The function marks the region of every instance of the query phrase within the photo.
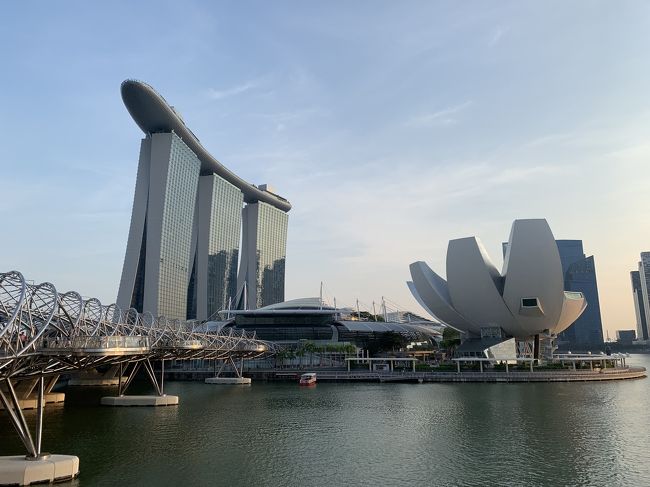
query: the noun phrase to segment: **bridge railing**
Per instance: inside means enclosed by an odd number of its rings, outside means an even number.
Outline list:
[[[121,351],[135,353],[147,353],[150,349],[149,338],[145,336],[78,336],[71,338],[57,338],[43,341],[37,350],[42,353],[64,353],[69,352],[86,353],[90,354],[94,352],[99,353],[103,351],[107,353],[111,351]]]

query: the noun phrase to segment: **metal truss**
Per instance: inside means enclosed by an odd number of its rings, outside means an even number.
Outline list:
[[[142,361],[208,359],[222,360],[255,358],[275,353],[275,344],[257,339],[255,335],[231,329],[212,331],[197,321],[172,320],[164,317],[154,317],[150,312],[139,313],[134,309],[122,310],[115,304],[104,306],[97,298],[84,299],[76,292],[59,293],[51,283],[33,284],[25,280],[21,273],[12,271],[0,274],[0,379],[14,379],[59,374],[99,366]]]
[[[172,320],[147,313],[139,313],[134,309],[122,310],[115,304],[105,306],[96,298],[84,299],[76,292],[59,293],[51,283],[34,284],[25,280],[21,273],[12,271],[0,274],[0,400],[27,452],[27,458],[40,458],[46,455],[41,452],[44,398],[44,377],[49,376],[55,381],[57,375],[105,365],[119,365],[118,394],[123,395],[140,368],[144,368],[158,395],[164,395],[164,361],[170,360],[213,359],[231,362],[274,354],[277,350],[275,344],[256,339],[255,335],[229,328],[228,332],[208,330],[206,325],[194,321]],[[14,385],[19,380],[37,380],[38,392],[35,436],[32,435],[21,409]],[[152,365],[153,361],[161,361],[160,381]],[[125,371],[130,371],[124,384],[122,380]]]

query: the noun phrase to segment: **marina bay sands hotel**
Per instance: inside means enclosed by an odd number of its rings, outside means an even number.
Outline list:
[[[124,310],[131,308],[172,319],[215,319],[218,311],[229,308],[252,309],[284,301],[284,283],[289,202],[280,196],[268,185],[255,186],[245,181],[225,167],[206,150],[173,107],[148,84],[128,79],[121,84],[121,95],[128,111],[145,135],[141,144],[133,208],[125,259],[119,288],[117,304]]]

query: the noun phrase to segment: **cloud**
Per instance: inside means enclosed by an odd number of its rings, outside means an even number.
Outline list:
[[[407,126],[418,127],[448,126],[457,124],[459,120],[455,116],[473,104],[471,100],[468,100],[458,105],[448,107],[434,112],[421,115],[414,117],[407,122]]]
[[[544,146],[548,146],[565,145],[578,139],[580,135],[575,132],[569,132],[565,133],[554,133],[538,137],[535,138],[523,144],[523,147],[528,148],[536,148]]]
[[[315,107],[310,108],[296,109],[298,110],[269,113],[253,113],[251,116],[279,123],[290,122],[298,120],[303,120],[312,117],[325,116],[330,113],[326,110]]]
[[[499,26],[495,29],[493,31],[488,42],[488,47],[493,47],[497,45],[500,41],[507,30]]]
[[[212,88],[208,90],[208,96],[210,99],[217,100],[226,98],[241,94],[250,90],[258,86],[259,82],[255,80],[249,81],[224,90],[218,90]]]
[[[268,122],[279,132],[286,130],[288,127],[302,124],[308,119],[316,117],[325,117],[329,115],[329,111],[319,108],[307,108],[290,111],[267,113],[254,113],[250,114],[251,117],[258,118],[266,122]]]

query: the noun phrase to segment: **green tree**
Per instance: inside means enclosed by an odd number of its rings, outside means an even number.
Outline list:
[[[303,343],[302,348],[309,356],[310,358],[309,363],[310,367],[313,366],[313,355],[315,352],[317,348],[315,344],[310,341],[306,341],[308,342]]]
[[[374,315],[371,313],[367,311],[361,311],[358,313],[354,313],[355,317],[359,316],[360,317],[362,321],[379,321],[383,322],[384,320],[383,316],[379,315]]]
[[[283,362],[286,357],[286,350],[283,349],[278,351],[275,355],[276,368],[277,367],[281,367]]]
[[[440,347],[444,349],[451,350],[455,349],[460,343],[460,333],[452,328],[446,326],[443,330],[443,339],[440,344]]]
[[[408,342],[408,339],[400,334],[395,332],[388,332],[384,333],[381,333],[377,339],[369,341],[367,348],[373,355],[379,352],[394,351],[400,350],[406,346]]]
[[[306,355],[305,350],[302,348],[298,348],[294,353],[295,357],[299,358],[299,365],[298,363],[299,368],[302,368],[303,364],[302,358]]]

